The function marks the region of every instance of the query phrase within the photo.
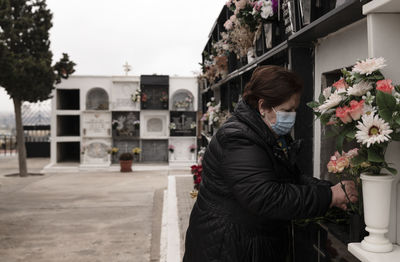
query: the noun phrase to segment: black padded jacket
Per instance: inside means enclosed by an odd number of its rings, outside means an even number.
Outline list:
[[[233,262],[284,261],[289,251],[290,233],[289,227],[291,219],[308,218],[324,215],[328,209],[331,202],[330,182],[319,180],[310,176],[302,175],[295,162],[300,146],[299,141],[293,141],[290,136],[285,136],[289,147],[286,155],[258,112],[241,100],[232,116],[221,127],[211,141],[204,156],[202,180],[198,197],[191,213],[189,226],[186,232],[184,262],[215,262],[220,261]]]

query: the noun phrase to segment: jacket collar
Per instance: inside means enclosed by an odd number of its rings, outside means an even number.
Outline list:
[[[278,146],[277,140],[272,132],[262,119],[260,113],[249,105],[242,99],[237,105],[234,114],[239,120],[249,126],[259,137],[262,141],[272,148],[274,153],[278,158],[284,162],[288,161],[291,165],[295,164],[297,156],[300,150],[302,141],[301,139],[297,140],[293,140],[293,139],[289,134],[285,136],[287,143],[288,149],[288,153],[287,158],[284,154],[282,149]]]

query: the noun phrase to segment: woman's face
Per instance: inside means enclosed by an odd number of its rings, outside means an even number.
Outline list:
[[[270,123],[273,124],[277,123],[276,122],[276,115],[275,111],[291,112],[295,112],[299,105],[300,101],[300,93],[296,93],[291,96],[287,101],[275,107],[274,106],[275,112],[272,108],[268,109],[262,108],[261,106],[264,101],[263,99],[260,99],[258,103],[259,111],[261,114],[264,122],[271,128]]]

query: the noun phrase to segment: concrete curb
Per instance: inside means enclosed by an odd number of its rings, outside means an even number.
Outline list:
[[[181,260],[180,255],[180,240],[178,211],[177,206],[176,183],[176,176],[168,176],[168,185],[167,200],[168,204],[167,209],[167,222],[168,220],[167,229],[167,262],[178,262]]]

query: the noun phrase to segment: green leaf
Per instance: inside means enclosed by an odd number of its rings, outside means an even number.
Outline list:
[[[343,150],[343,144],[345,136],[344,134],[340,134],[337,139],[336,141],[336,145],[337,151],[341,154]]]
[[[386,122],[390,123],[392,120],[392,111],[391,111],[388,109],[381,109],[379,110],[379,114]]]
[[[319,103],[315,101],[310,101],[312,102],[307,103],[307,106],[313,109],[314,108],[318,107],[319,106],[321,105]]]
[[[322,124],[325,125],[328,123],[332,115],[333,114],[322,114],[320,118]]]
[[[360,154],[351,159],[352,164],[356,166],[360,165],[362,163],[367,161],[367,157],[362,154]]]
[[[324,103],[326,99],[324,95],[323,94],[322,92],[319,97],[319,103],[322,104]]]
[[[395,121],[399,126],[400,124],[400,115],[397,115],[394,120],[395,120]]]
[[[349,131],[347,134],[346,132],[346,137],[352,139],[354,139],[356,134],[356,130],[353,130]]]
[[[400,133],[394,133],[390,134],[390,136],[392,139],[392,140],[396,141],[400,141]]]
[[[373,148],[369,148],[368,151],[368,161],[378,163],[384,162],[384,159],[383,155],[375,151]]]
[[[376,99],[378,107],[382,110],[384,109],[389,110],[392,114],[396,107],[396,100],[392,95],[378,90],[377,94],[376,95]]]
[[[386,171],[387,170],[394,175],[398,174],[397,173],[397,170],[394,168],[389,167],[385,167]]]

